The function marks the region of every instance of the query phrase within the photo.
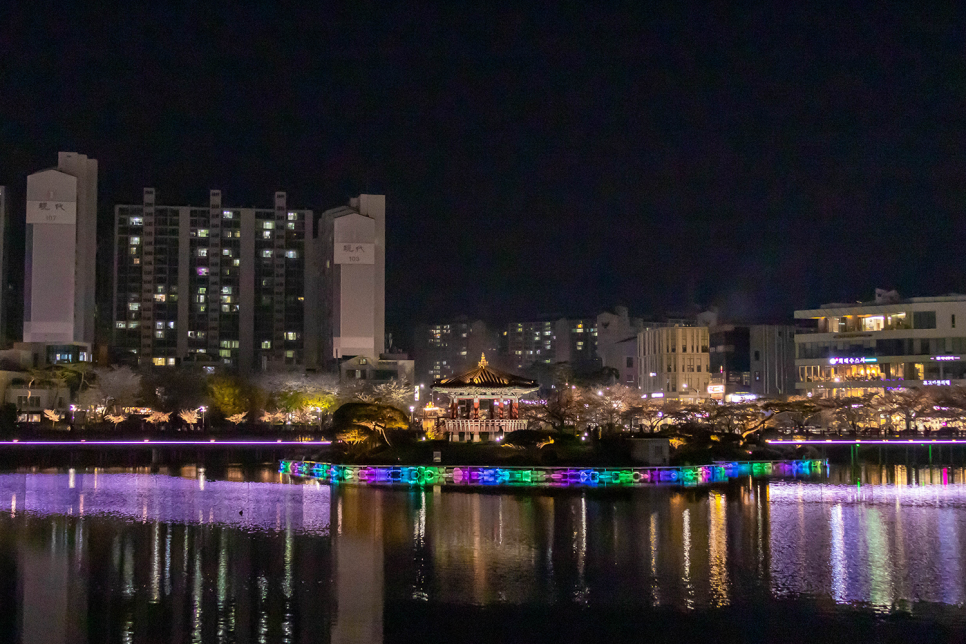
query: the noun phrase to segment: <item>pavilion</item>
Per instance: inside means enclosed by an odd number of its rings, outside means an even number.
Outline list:
[[[441,420],[445,429],[449,434],[449,441],[460,442],[476,442],[500,439],[506,433],[526,428],[526,421],[519,418],[519,398],[538,389],[538,382],[490,368],[483,354],[477,367],[460,375],[434,380],[431,391],[446,395],[450,400],[448,417]]]

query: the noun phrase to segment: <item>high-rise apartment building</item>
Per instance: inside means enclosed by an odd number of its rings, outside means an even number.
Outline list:
[[[363,194],[350,200],[348,205],[323,212],[318,224],[319,251],[315,258],[318,263],[309,270],[315,289],[315,276],[321,276],[320,288],[324,304],[319,310],[318,320],[313,319],[321,328],[320,364],[332,364],[339,360],[354,356],[377,358],[385,352],[385,196]]]
[[[523,322],[513,322],[508,324],[503,336],[502,348],[514,369],[525,369],[536,362],[553,363],[567,362],[577,369],[586,370],[600,367],[600,360],[597,354],[597,318],[560,319]]]
[[[796,327],[789,325],[719,325],[710,328],[710,364],[712,375],[709,392],[713,398],[723,400],[740,400],[748,396],[787,396],[795,393],[796,370],[795,361],[795,339]]]
[[[307,325],[306,308],[318,307],[318,292],[306,289],[306,264],[311,263],[313,211],[289,208],[285,192],[275,192],[273,208],[239,208],[223,204],[221,191],[211,190],[208,206],[171,206],[159,204],[154,188],[145,188],[141,204],[115,206],[114,345],[135,355],[141,364],[173,365],[181,361],[208,362],[213,360],[244,372],[286,365],[304,365],[306,336],[319,331]]]
[[[9,215],[8,211],[9,203],[8,189],[4,186],[0,186],[0,342],[5,343],[9,341],[9,317],[8,312],[10,307],[9,296],[7,291],[9,275],[8,271],[9,251],[8,245],[9,223]]]
[[[30,175],[27,179],[24,320],[23,338],[25,343],[45,344],[56,356],[69,355],[78,359],[88,359],[89,345],[93,343],[95,334],[95,282],[96,260],[97,160],[72,152],[59,152],[57,166]]]

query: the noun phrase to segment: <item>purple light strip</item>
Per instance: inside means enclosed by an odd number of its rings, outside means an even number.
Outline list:
[[[281,446],[309,446],[330,445],[332,441],[255,441],[221,440],[211,439],[206,441],[196,440],[147,440],[86,441],[82,439],[71,441],[0,441],[0,447],[39,446],[68,446],[73,447],[90,446],[237,446],[258,447]]]
[[[856,439],[849,440],[835,439],[781,440],[769,439],[767,442],[774,445],[854,445],[858,444],[863,445],[902,445],[917,444],[921,445],[944,444],[956,444],[966,446],[966,440],[948,439]]]

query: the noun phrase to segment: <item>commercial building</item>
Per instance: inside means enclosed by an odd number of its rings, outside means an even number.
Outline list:
[[[712,398],[723,400],[738,400],[748,397],[773,397],[794,394],[797,370],[795,364],[795,339],[796,327],[789,325],[720,325],[710,328],[710,365],[712,374],[709,390]]]
[[[823,304],[820,308],[795,311],[795,319],[814,321],[815,327],[807,330],[800,329],[795,337],[798,392],[813,396],[828,397],[854,396],[896,388],[966,384],[966,296],[955,294],[945,296],[902,299],[894,292],[877,291],[875,302]]]
[[[224,204],[220,190],[211,190],[207,206],[169,206],[160,204],[154,188],[145,188],[141,204],[115,206],[115,251],[113,309],[115,346],[132,354],[141,364],[174,365],[183,361],[225,365],[243,371],[289,365],[307,366],[304,348],[307,336],[319,333],[306,323],[306,309],[319,306],[317,290],[306,289],[306,265],[315,245],[306,242],[312,230],[312,210],[288,208],[286,193],[276,191],[272,208],[240,208]]]
[[[321,360],[328,364],[353,356],[364,356],[375,359],[385,352],[385,195],[363,195],[350,199],[348,205],[323,212],[319,224],[320,252],[316,255],[319,264],[311,268],[309,274],[313,276],[320,275],[324,306],[320,309],[318,322],[322,329]]]
[[[59,152],[57,166],[29,175],[27,179],[24,318],[23,331],[24,348],[52,362],[67,360],[88,360],[95,335],[95,291],[97,184],[98,165],[96,160],[75,152]]]
[[[638,333],[638,356],[640,389],[643,395],[652,398],[676,399],[689,404],[709,397],[708,390],[710,378],[709,330],[707,326],[676,326],[649,326]]]

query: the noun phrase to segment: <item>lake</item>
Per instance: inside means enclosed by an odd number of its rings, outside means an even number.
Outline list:
[[[962,468],[897,467],[836,468],[807,480],[738,480],[706,487],[596,490],[334,487],[292,478],[268,468],[206,470],[192,466],[157,472],[117,469],[0,473],[0,640],[23,642],[136,642],[695,641],[945,641],[962,637],[966,627],[966,473]]]

